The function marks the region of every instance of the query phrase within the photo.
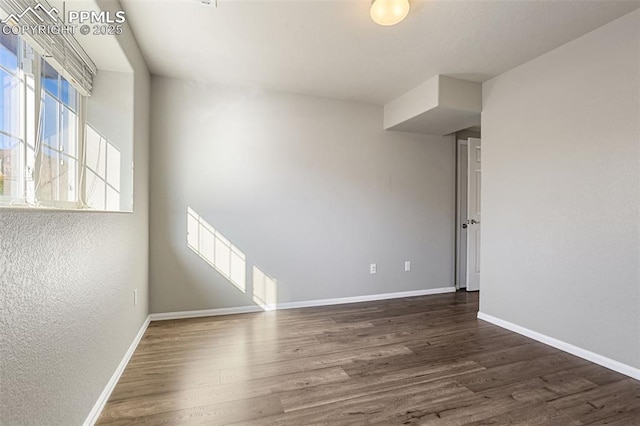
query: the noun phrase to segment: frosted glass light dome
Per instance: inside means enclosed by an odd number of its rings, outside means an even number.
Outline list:
[[[390,26],[398,23],[405,19],[409,12],[410,8],[409,0],[373,0],[371,5],[370,12],[371,19],[376,23],[383,26]]]

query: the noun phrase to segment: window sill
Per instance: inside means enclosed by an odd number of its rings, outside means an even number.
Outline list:
[[[5,212],[50,212],[73,213],[81,213],[126,214],[133,214],[133,211],[105,210],[101,210],[86,208],[60,207],[43,205],[45,206],[19,205],[12,205],[0,203],[0,213]]]

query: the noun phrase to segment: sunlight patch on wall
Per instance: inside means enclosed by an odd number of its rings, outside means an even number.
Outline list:
[[[246,293],[246,255],[199,215],[199,214],[188,206],[187,213],[187,245],[192,250],[241,291]]]
[[[85,167],[84,172],[86,177],[85,196],[86,202],[88,207],[99,210],[116,211],[121,210],[120,184],[121,184],[121,154],[117,147],[103,136],[98,133],[93,127],[87,124],[85,127],[86,139]]]
[[[277,284],[276,280],[269,276],[256,266],[253,266],[253,301],[265,311],[274,310],[276,309],[277,301]]]

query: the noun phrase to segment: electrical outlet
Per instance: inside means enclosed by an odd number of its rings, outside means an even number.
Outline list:
[[[377,266],[374,262],[373,264],[370,264],[370,274],[376,274],[377,272]]]
[[[138,292],[138,290],[136,289],[134,289],[133,298],[133,302],[134,306],[137,306]]]
[[[405,261],[404,266],[404,270],[405,272],[409,272],[411,269],[411,262],[409,261]]]

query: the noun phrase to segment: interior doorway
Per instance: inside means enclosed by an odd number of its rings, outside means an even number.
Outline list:
[[[457,289],[465,289],[469,291],[479,291],[480,280],[481,196],[481,138],[471,137],[464,138],[458,137],[456,144],[456,230],[455,234],[456,248],[455,284]]]

